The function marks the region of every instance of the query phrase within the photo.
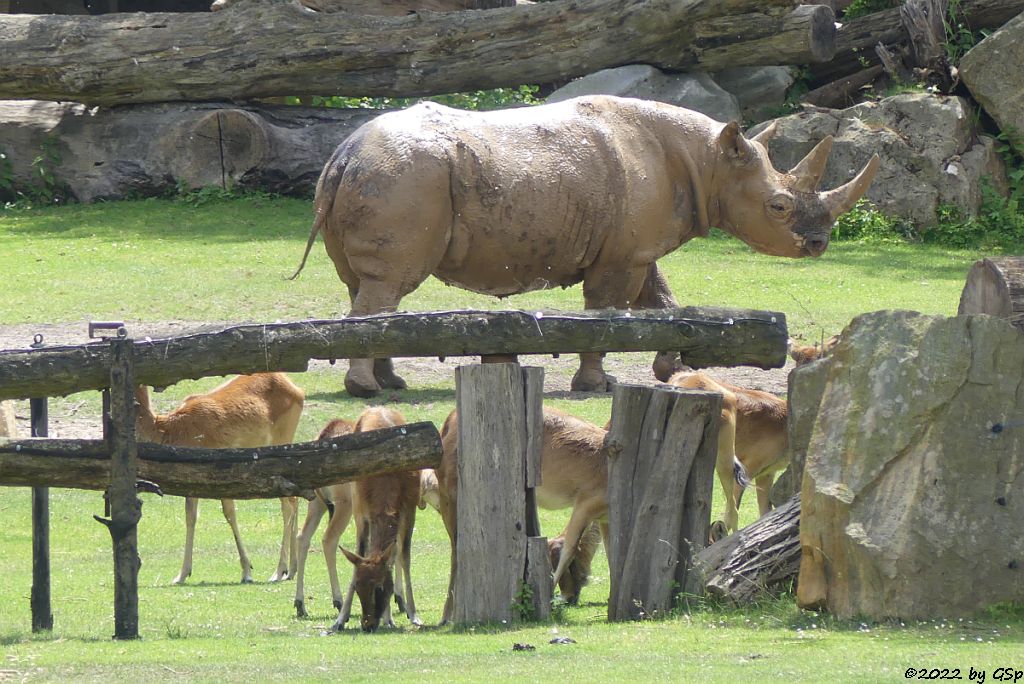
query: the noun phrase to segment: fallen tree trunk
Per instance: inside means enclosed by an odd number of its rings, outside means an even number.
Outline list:
[[[796,579],[799,571],[801,555],[799,532],[800,516],[800,498],[798,494],[782,506],[771,511],[750,525],[704,549],[695,556],[694,565],[702,577],[705,590],[709,595],[726,599],[736,604],[748,603],[774,595],[789,588]]]
[[[185,379],[231,374],[277,371],[304,372],[310,359],[454,356],[629,351],[679,351],[683,362],[695,368],[724,365],[751,365],[763,368],[782,367],[786,359],[787,331],[784,313],[688,307],[684,308],[629,311],[593,311],[579,314],[475,311],[396,314],[294,323],[243,325],[216,332],[135,342],[135,376],[138,383],[163,388]],[[110,353],[107,342],[83,345],[0,351],[0,399],[57,396],[109,386]]]
[[[164,494],[206,498],[227,498],[240,499],[302,496],[311,500],[314,488],[356,479],[372,474],[435,467],[440,464],[441,446],[437,428],[430,421],[339,437],[323,441],[250,449],[202,449],[138,443],[137,472],[140,479],[155,483]],[[12,441],[0,440],[0,486],[40,486],[106,490],[111,482],[110,446],[103,440],[28,439]]]
[[[55,160],[47,170],[55,183],[80,202],[164,194],[182,185],[193,189],[208,186],[249,188],[288,195],[311,196],[322,167],[337,145],[356,128],[384,112],[378,110],[216,103],[175,103],[133,106],[89,108],[79,104],[25,100],[0,102],[0,151],[8,157],[12,185],[7,194],[0,187],[0,200],[13,200],[17,192],[29,193],[41,178],[35,162],[42,150],[51,149]]]
[[[856,18],[842,23],[837,32],[835,56],[829,61],[810,66],[810,85],[816,88],[880,62],[874,48],[879,43],[888,46],[909,44],[909,37],[901,19],[899,7]],[[965,24],[973,31],[998,28],[1024,10],[1024,0],[963,0],[958,11]]]
[[[291,0],[246,0],[214,14],[118,14],[89,17],[0,15],[0,99],[40,99],[102,104],[241,99],[297,94],[342,94],[364,96],[416,96],[565,80],[609,67],[641,62],[665,69],[716,69],[745,65],[805,64],[829,59],[834,52],[834,13],[826,6],[795,6],[794,0],[694,0],[690,3],[642,0],[564,0],[489,10],[441,13],[426,12],[400,17],[312,11]]]

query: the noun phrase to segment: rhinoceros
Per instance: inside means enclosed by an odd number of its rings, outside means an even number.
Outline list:
[[[657,102],[595,95],[535,107],[482,112],[461,111],[428,102],[382,115],[360,127],[339,145],[324,167],[315,192],[315,221],[297,275],[302,269],[318,233],[322,233],[328,254],[349,291],[352,316],[390,312],[429,276],[472,291],[501,296],[582,282],[586,308],[648,308],[675,305],[656,260],[716,226],[761,252],[786,257],[820,256],[826,249],[834,219],[852,207],[870,185],[879,164],[877,154],[849,183],[828,192],[816,191],[833,143],[828,136],[787,174],[774,170],[764,147],[771,130],[746,140],[736,122],[724,124],[693,111]],[[385,388],[405,388],[388,359],[353,359],[345,380],[346,389],[355,396],[370,396]],[[571,386],[575,390],[605,390],[608,382],[599,353],[583,354]],[[665,378],[674,368],[661,354],[654,371]]]

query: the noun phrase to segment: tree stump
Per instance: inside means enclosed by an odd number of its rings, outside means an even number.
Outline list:
[[[609,621],[661,616],[671,609],[679,592],[691,592],[697,584],[691,573],[693,555],[707,544],[710,522],[710,505],[722,398],[720,394],[660,387],[615,385],[611,426],[607,441],[609,464],[608,478],[610,594],[608,609]]]
[[[1006,319],[1018,329],[1024,330],[1024,257],[987,257],[975,262],[969,271],[959,304],[957,314],[988,314]]]

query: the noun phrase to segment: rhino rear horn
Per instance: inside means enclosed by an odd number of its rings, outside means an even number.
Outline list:
[[[880,164],[880,157],[875,153],[857,176],[846,184],[821,194],[822,200],[833,220],[853,207],[856,203],[866,192],[872,183]]]
[[[778,128],[778,121],[773,121],[772,123],[760,132],[750,138],[750,141],[759,143],[766,148],[770,140],[774,138]]]
[[[833,146],[833,138],[830,134],[823,139],[795,166],[788,173],[795,178],[793,189],[802,192],[809,193],[817,191],[826,167],[829,156]]]

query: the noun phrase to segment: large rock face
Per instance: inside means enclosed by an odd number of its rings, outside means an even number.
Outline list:
[[[1021,67],[1024,63],[1024,14],[1021,14],[979,43],[964,56],[959,66],[960,77],[977,100],[1013,142],[1019,152],[1024,153],[1024,71]]]
[[[575,80],[554,92],[547,98],[548,102],[560,101],[579,96],[601,94],[655,100],[697,111],[719,121],[740,121],[741,111],[737,98],[720,87],[706,73],[678,74],[665,74],[653,67],[645,65],[630,65],[622,67],[602,70]]]
[[[802,490],[801,563],[797,600],[805,607],[823,607],[840,617],[946,618],[967,615],[996,602],[1024,599],[1024,425],[1019,419],[1024,413],[1024,335],[1003,320],[984,316],[939,317],[907,312],[878,312],[857,317],[844,332],[827,365],[827,380],[807,448]]]
[[[981,207],[981,179],[989,177],[997,188],[1005,188],[1005,171],[991,138],[977,134],[969,105],[961,98],[914,93],[894,96],[878,102],[864,103],[842,110],[808,107],[798,114],[778,119],[778,133],[769,145],[770,158],[777,168],[791,168],[825,136],[834,135],[835,143],[823,181],[823,187],[834,187],[861,168],[875,152],[881,156],[881,167],[866,197],[887,214],[910,219],[923,228],[934,224],[939,205],[955,205],[973,214]]]
[[[786,457],[789,463],[786,469],[773,485],[770,494],[770,500],[773,506],[780,507],[801,491],[801,487],[807,451],[828,376],[829,357],[825,357],[794,369],[788,376],[787,398],[788,408],[787,430],[788,436]]]

